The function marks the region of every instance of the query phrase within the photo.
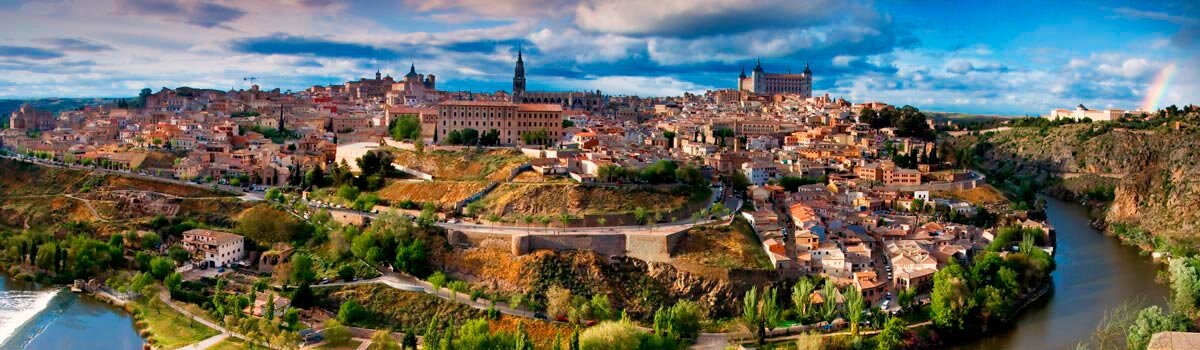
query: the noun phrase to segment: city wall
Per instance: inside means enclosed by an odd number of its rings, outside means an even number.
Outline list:
[[[548,250],[556,252],[571,251],[589,251],[608,257],[631,257],[650,262],[669,262],[676,247],[686,235],[686,229],[681,229],[673,232],[665,231],[650,233],[626,233],[622,232],[602,233],[580,233],[532,232],[494,233],[454,231],[449,233],[450,243],[460,248],[491,246],[498,246],[506,242],[513,255],[524,255],[539,250]]]

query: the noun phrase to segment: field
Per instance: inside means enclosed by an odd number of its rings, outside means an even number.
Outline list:
[[[140,315],[153,336],[157,348],[174,349],[217,335],[218,331],[209,328],[177,312],[156,298],[144,298],[136,302],[136,306]]]
[[[486,187],[488,183],[475,181],[444,181],[424,182],[402,181],[390,181],[387,186],[377,192],[380,198],[394,204],[404,200],[410,200],[416,202],[435,202],[442,206],[451,205],[467,198]]]
[[[735,220],[731,226],[701,226],[690,229],[685,238],[679,243],[674,263],[682,267],[696,267],[702,269],[714,268],[725,269],[771,269],[771,263],[763,249],[757,236],[744,220]]]
[[[422,171],[431,175],[436,179],[441,180],[492,181],[502,181],[507,178],[511,170],[526,162],[527,158],[518,151],[503,149],[491,149],[479,151],[471,149],[453,151],[443,150],[428,151],[420,155],[413,151],[399,150],[394,151],[394,163]]]
[[[596,187],[568,184],[503,183],[482,199],[482,203],[490,212],[501,216],[520,215],[558,215],[565,211],[573,215],[581,215],[631,212],[639,206],[651,211],[667,211],[681,207],[687,203],[692,194],[685,190],[668,190]]]

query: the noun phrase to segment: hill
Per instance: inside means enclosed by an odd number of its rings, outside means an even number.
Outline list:
[[[1091,204],[1095,207],[1096,225],[1120,228],[1115,231],[1145,248],[1194,249],[1200,241],[1200,182],[1200,127],[1200,116],[1193,115],[1176,129],[1174,123],[1084,123],[1022,127],[976,135],[965,135],[950,141],[950,151],[957,162],[985,171],[998,187],[1008,193],[1029,200],[1035,191]]]

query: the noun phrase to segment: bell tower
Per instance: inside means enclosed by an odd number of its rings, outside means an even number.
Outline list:
[[[518,57],[515,65],[512,92],[514,98],[514,102],[516,102],[519,95],[525,91],[526,87],[526,82],[525,71],[523,61],[522,49],[518,46]]]

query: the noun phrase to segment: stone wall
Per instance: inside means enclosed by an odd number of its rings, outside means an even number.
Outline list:
[[[633,234],[620,232],[604,233],[567,233],[545,232],[489,233],[453,231],[448,234],[449,242],[456,247],[463,248],[497,245],[507,242],[512,255],[525,255],[537,250],[550,250],[555,252],[570,251],[588,251],[610,257],[631,257],[650,262],[669,262],[674,249],[687,233],[685,228],[673,232],[665,231],[653,233],[641,233]]]

